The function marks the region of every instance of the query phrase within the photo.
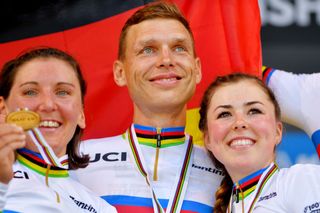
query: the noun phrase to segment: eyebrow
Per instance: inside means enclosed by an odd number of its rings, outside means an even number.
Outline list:
[[[264,105],[262,102],[258,101],[249,101],[251,102],[246,102],[245,105],[248,106],[256,104],[259,104]]]
[[[138,44],[143,46],[148,45],[153,43],[158,42],[158,40],[152,37],[144,39],[139,42],[138,43]],[[178,37],[173,38],[173,42],[176,43],[185,43],[187,40],[187,38],[180,36],[176,36]]]
[[[152,38],[147,38],[149,39],[141,40],[142,41],[138,42],[138,45],[143,46],[144,46],[154,43],[156,40]]]
[[[33,81],[29,81],[31,82],[26,82],[21,84],[19,87],[23,87],[23,86],[31,84],[36,85],[38,85],[38,83]]]
[[[21,84],[19,87],[23,87],[23,86],[31,84],[32,85],[39,85],[39,83],[34,81],[29,81],[31,82],[26,82]],[[58,86],[63,85],[67,85],[73,87],[75,87],[75,85],[71,83],[65,82],[58,82],[57,84]]]
[[[248,106],[249,106],[257,104],[265,105],[261,102],[259,101],[250,101],[248,102],[247,102],[243,105]],[[229,109],[233,107],[230,105],[221,105],[217,106],[214,110],[215,111],[220,108],[227,109]]]
[[[214,110],[215,111],[220,108],[227,109],[233,108],[230,106],[232,105],[221,105],[217,106]]]

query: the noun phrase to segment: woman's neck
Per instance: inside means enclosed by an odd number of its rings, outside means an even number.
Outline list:
[[[256,165],[256,164],[251,167],[250,166],[246,166],[239,168],[239,167],[231,169],[230,168],[226,168],[233,182],[233,183],[237,183],[241,180],[246,178],[255,173],[258,171],[262,170],[268,167],[273,161],[274,160],[270,160],[270,162],[267,162],[261,165]]]

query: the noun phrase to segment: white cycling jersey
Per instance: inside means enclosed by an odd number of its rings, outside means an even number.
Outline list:
[[[117,208],[118,212],[153,212],[152,194],[145,178],[138,167],[136,161],[137,157],[131,147],[131,140],[137,141],[138,148],[142,153],[145,164],[145,169],[150,177],[150,181],[156,195],[163,209],[167,208],[172,193],[175,189],[174,184],[176,180],[182,164],[181,160],[185,153],[184,149],[189,137],[190,136],[184,134],[184,127],[182,127],[182,135],[178,136],[179,128],[164,128],[159,131],[160,142],[157,161],[157,154],[156,135],[149,134],[153,128],[155,133],[157,128],[134,125],[133,133],[130,140],[130,128],[125,134],[113,137],[89,140],[82,143],[82,152],[90,154],[91,162],[87,168],[76,171],[76,175],[80,182],[92,190],[96,192],[102,197]],[[181,195],[182,203],[181,212],[212,212],[214,202],[215,192],[223,177],[221,170],[215,168],[207,151],[200,147],[194,146],[192,152],[193,158],[189,161],[190,171],[188,178],[187,186],[184,195]],[[155,172],[157,175],[157,180],[153,180]]]
[[[69,177],[68,170],[62,169],[56,167],[48,168],[42,159],[40,154],[38,154],[26,149],[23,149],[18,151],[17,160],[13,165],[14,177],[9,183],[3,212],[30,212],[37,213],[50,212],[54,213],[61,212],[81,212],[85,213],[102,212],[116,212],[116,209],[107,203],[98,196],[94,194],[82,185]]]
[[[285,168],[279,170],[275,164],[272,164],[267,168],[256,172],[244,178],[237,183],[238,187],[234,186],[233,194],[230,200],[229,209],[232,209],[232,213],[254,212],[255,213],[315,213],[320,212],[320,186],[319,182],[320,178],[320,165],[297,164],[289,168]]]
[[[319,114],[320,106],[320,73],[306,74],[296,74],[272,68],[265,68],[264,75],[264,80],[267,84],[274,92],[279,103],[282,113],[282,119],[283,121],[298,127],[305,131],[310,137],[316,148],[319,158],[320,156],[320,112]]]

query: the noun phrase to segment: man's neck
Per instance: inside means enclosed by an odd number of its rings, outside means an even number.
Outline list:
[[[174,110],[168,111],[157,112],[151,111],[153,112],[149,111],[146,110],[142,112],[142,111],[136,108],[135,108],[134,112],[133,121],[136,124],[147,126],[151,126],[159,128],[172,127],[181,126],[185,126],[186,124],[186,106],[181,109]]]

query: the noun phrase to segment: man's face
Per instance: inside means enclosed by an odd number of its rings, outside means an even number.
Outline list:
[[[120,86],[127,86],[135,107],[142,111],[169,110],[175,107],[184,107],[187,101],[191,98],[194,93],[196,85],[201,79],[201,67],[199,58],[194,57],[193,42],[189,33],[181,23],[172,19],[153,19],[144,21],[129,28],[126,39],[125,58],[121,61],[116,61],[114,65],[114,75],[116,83]]]

